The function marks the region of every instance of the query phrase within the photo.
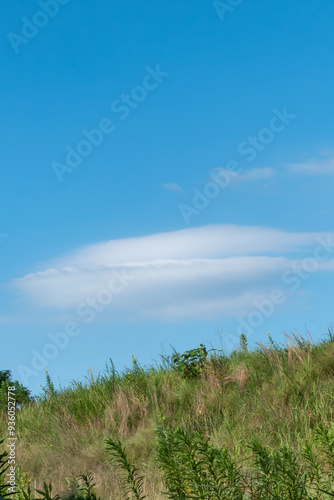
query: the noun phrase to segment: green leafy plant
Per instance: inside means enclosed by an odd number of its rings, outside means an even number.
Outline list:
[[[248,343],[246,335],[242,333],[240,336],[240,340],[239,341],[240,345],[240,349],[242,353],[247,353],[248,351]]]
[[[321,481],[318,480],[316,485],[317,489],[334,497],[334,435],[333,430],[331,433],[328,428],[324,428],[323,424],[319,424],[315,430],[315,440],[318,444],[327,470],[326,478],[321,474]],[[319,467],[314,467],[314,471],[317,472],[319,469]]]
[[[180,428],[173,430],[160,428],[156,429],[158,440],[156,456],[159,468],[163,471],[168,491],[163,493],[173,500],[186,499],[223,500],[237,500],[242,498],[242,477],[239,469],[234,463],[226,449],[216,448],[210,444],[208,438],[204,438],[202,434],[196,431],[191,433]]]
[[[81,473],[77,478],[81,483],[78,489],[82,496],[85,500],[99,500],[95,493],[94,488],[96,485],[96,483],[93,483],[93,477],[92,473],[85,474]]]
[[[17,485],[16,486],[16,491],[14,496],[15,500],[31,500],[33,499],[32,492],[30,485],[30,483],[34,480],[32,479],[28,479],[28,476],[26,472],[22,472],[21,466],[17,465],[16,464],[15,471],[16,481]]]
[[[143,394],[147,388],[147,377],[144,368],[140,366],[138,359],[132,354],[132,367],[126,369],[126,375],[128,383],[133,387],[136,392],[140,394]]]
[[[181,355],[176,352],[171,358],[171,364],[175,370],[181,373],[182,377],[186,379],[190,379],[198,377],[203,370],[207,359],[208,353],[206,347],[201,343],[197,349],[193,349],[185,352]]]
[[[56,390],[54,386],[54,384],[47,370],[46,372],[46,385],[43,387],[42,388],[47,399],[53,398],[56,394]]]
[[[143,477],[138,475],[138,469],[132,464],[131,464],[126,455],[125,450],[122,446],[120,441],[113,441],[111,438],[106,441],[107,446],[106,447],[107,451],[111,454],[111,461],[115,464],[117,468],[121,470],[124,482],[124,486],[126,491],[127,496],[127,500],[131,500],[131,496],[137,500],[143,500],[146,498],[142,492]]]
[[[178,427],[174,430],[161,427],[155,428],[158,438],[155,457],[159,468],[163,473],[166,489],[162,494],[172,500],[300,500],[325,500],[329,496],[334,498],[333,481],[333,437],[328,430],[319,425],[315,432],[314,441],[320,442],[329,470],[325,470],[319,460],[319,456],[312,453],[309,446],[298,454],[285,446],[281,446],[278,450],[270,451],[255,438],[248,447],[252,450],[253,466],[248,472],[242,471],[241,467],[235,464],[227,449],[214,447],[201,433],[196,431],[190,432]],[[142,499],[140,488],[135,491],[137,469],[129,464],[121,444],[112,442],[113,451],[118,466],[127,477],[128,490],[135,494],[135,499]],[[301,461],[304,456],[306,464]],[[138,478],[141,483],[142,478]]]
[[[277,452],[271,453],[259,443],[255,438],[250,446],[255,460],[256,498],[277,499],[312,500],[307,491],[307,486],[308,476],[307,471],[303,471],[294,453],[285,446],[281,447]]]
[[[44,482],[43,485],[43,490],[37,490],[35,491],[41,495],[41,499],[39,500],[60,500],[60,496],[58,495],[52,496],[52,485]]]

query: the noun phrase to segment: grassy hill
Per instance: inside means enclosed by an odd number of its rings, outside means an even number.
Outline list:
[[[15,498],[23,500],[28,491],[28,480],[32,479],[31,488],[42,488],[44,482],[53,484],[51,496],[97,498],[116,500],[127,498],[123,483],[133,488],[129,498],[239,499],[262,498],[321,499],[334,498],[334,333],[330,330],[328,338],[316,344],[295,334],[288,336],[286,345],[277,345],[268,335],[268,343],[249,352],[246,338],[242,336],[239,348],[228,355],[220,351],[208,353],[204,347],[163,360],[159,366],[143,368],[133,356],[131,368],[117,374],[111,361],[104,374],[56,392],[48,376],[44,396],[22,408],[17,414],[17,461],[20,466],[17,476],[21,485]],[[6,413],[1,418],[0,437],[6,438]],[[92,490],[89,482],[96,483]]]

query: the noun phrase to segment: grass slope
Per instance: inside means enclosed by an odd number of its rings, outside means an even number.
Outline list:
[[[17,460],[20,466],[18,477],[23,489],[27,492],[28,479],[35,478],[31,485],[41,489],[44,481],[53,485],[52,493],[74,498],[79,493],[77,475],[91,472],[91,479],[96,485],[94,491],[104,499],[117,500],[126,498],[119,472],[110,462],[111,457],[123,463],[122,469],[138,478],[142,476],[142,494],[148,499],[168,498],[160,493],[169,487],[170,498],[315,498],[333,498],[320,490],[321,485],[334,492],[334,441],[332,437],[334,429],[334,338],[331,330],[327,339],[316,345],[296,334],[288,336],[286,345],[278,345],[269,337],[269,343],[248,352],[246,338],[241,339],[240,347],[229,355],[218,351],[207,357],[192,377],[177,369],[165,360],[158,367],[142,368],[134,357],[131,368],[118,374],[111,363],[104,374],[56,392],[49,377],[44,396],[17,412]],[[251,469],[262,485],[251,497],[252,483],[232,492],[232,483],[218,475],[224,467],[232,473],[236,486],[239,472],[246,475]],[[314,487],[305,489],[304,496],[288,493],[273,484],[286,474],[295,490],[302,491],[302,471],[308,472],[307,480]],[[204,479],[224,486],[232,496],[214,495],[199,487]],[[86,489],[85,498],[94,499],[87,476],[83,476],[80,484]],[[6,419],[4,413],[0,426],[0,437],[6,437]],[[196,469],[205,455],[208,461],[203,469]],[[172,489],[178,480],[181,489],[172,496]],[[122,446],[126,448],[126,455],[121,455]],[[136,464],[138,471],[130,468],[132,463]],[[124,459],[128,464],[129,472],[124,467]],[[108,439],[109,451],[105,448]],[[117,448],[118,439],[122,445]],[[22,492],[17,498],[24,498]],[[220,468],[216,474],[214,467]]]

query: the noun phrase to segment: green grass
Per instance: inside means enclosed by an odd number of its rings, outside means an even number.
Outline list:
[[[208,356],[205,349],[189,351],[172,359],[179,361],[170,363],[165,358],[159,366],[143,368],[134,357],[131,368],[117,374],[112,362],[101,376],[91,377],[83,383],[73,383],[71,387],[57,392],[48,376],[44,396],[35,402],[24,406],[17,414],[17,461],[20,466],[17,500],[54,497],[117,500],[128,498],[158,499],[162,498],[189,499],[317,499],[334,498],[334,337],[330,330],[328,338],[316,344],[297,335],[287,336],[287,344],[278,346],[268,335],[268,344],[249,351],[245,337],[240,339],[240,347],[229,355],[216,351]],[[6,437],[6,420],[1,418],[0,436]]]

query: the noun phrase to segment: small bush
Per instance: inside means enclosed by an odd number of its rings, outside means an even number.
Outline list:
[[[207,359],[208,353],[206,347],[202,344],[200,344],[200,347],[185,352],[181,355],[177,353],[172,356],[171,361],[173,367],[176,371],[180,372],[184,379],[188,379],[197,378],[203,370]]]

